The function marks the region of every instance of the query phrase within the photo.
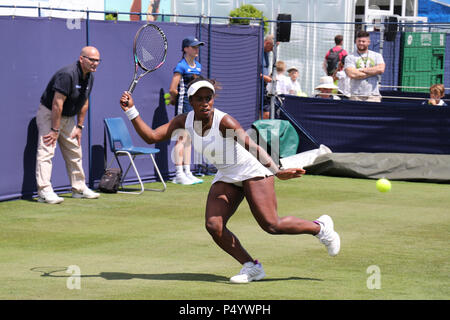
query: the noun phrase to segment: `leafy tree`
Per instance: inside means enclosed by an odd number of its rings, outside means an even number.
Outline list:
[[[117,14],[115,13],[107,13],[109,14],[105,14],[105,20],[109,20],[111,21],[118,20]]]
[[[231,11],[229,15],[231,17],[230,22],[232,24],[250,25],[250,19],[233,19],[233,17],[236,18],[256,18],[260,19],[262,18],[264,22],[264,32],[267,33],[268,29],[268,24],[267,19],[260,10],[256,9],[253,5],[246,4],[248,5],[243,5]]]

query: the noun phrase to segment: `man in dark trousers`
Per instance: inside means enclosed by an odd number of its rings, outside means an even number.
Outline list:
[[[99,193],[94,192],[86,186],[84,171],[82,165],[82,157],[81,138],[89,102],[88,98],[92,89],[94,78],[93,74],[96,70],[100,62],[100,52],[94,47],[88,46],[83,48],[77,61],[73,64],[62,68],[53,75],[41,97],[40,104],[36,118],[38,130],[38,146],[37,151],[36,174],[38,197],[39,202],[54,204],[61,203],[64,199],[58,196],[54,191],[51,184],[52,162],[58,142],[65,161],[67,171],[72,187],[72,197],[94,199],[99,197]]]

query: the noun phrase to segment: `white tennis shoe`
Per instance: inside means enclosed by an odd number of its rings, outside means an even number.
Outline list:
[[[38,202],[42,203],[57,204],[58,204],[64,201],[64,198],[58,196],[55,192],[51,191],[47,192],[44,192],[38,193]]]
[[[260,262],[254,261],[257,263],[251,262],[247,262],[243,264],[243,268],[241,269],[239,274],[234,276],[230,278],[230,282],[235,283],[248,283],[252,281],[262,280],[265,276],[265,272]]]
[[[203,180],[196,177],[191,173],[193,172],[188,172],[190,173],[185,173],[186,177],[192,181],[193,181],[194,184],[199,184],[203,183]]]
[[[177,174],[173,180],[171,181],[176,184],[186,185],[190,185],[195,184],[193,180],[189,179],[190,178],[186,176],[186,174],[182,173],[184,174]]]
[[[334,229],[334,224],[332,218],[327,215],[323,215],[318,218],[315,222],[319,223],[321,227],[320,232],[316,236],[322,244],[324,244],[327,248],[329,256],[335,256],[339,253],[340,249],[340,238],[338,234]]]
[[[72,194],[72,198],[76,198],[80,199],[82,198],[91,199],[95,199],[99,198],[100,194],[95,192],[88,188],[85,188],[83,192],[77,192],[73,191]]]

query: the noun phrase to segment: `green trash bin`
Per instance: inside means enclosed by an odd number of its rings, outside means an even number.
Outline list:
[[[297,154],[297,151],[299,143],[299,137],[295,129],[288,120],[269,119],[271,120],[258,120],[253,123],[252,126],[257,132],[257,137],[255,141],[267,151],[269,155],[271,155],[274,160],[278,161],[279,159]]]

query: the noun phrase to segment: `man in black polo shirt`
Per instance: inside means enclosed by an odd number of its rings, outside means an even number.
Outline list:
[[[72,198],[98,198],[99,194],[92,191],[86,186],[84,171],[82,165],[82,154],[81,141],[83,125],[88,108],[88,98],[93,86],[94,78],[93,74],[100,62],[100,53],[95,47],[88,46],[83,48],[77,62],[59,70],[54,74],[41,97],[40,104],[36,118],[39,135],[37,153],[36,176],[38,191],[38,201],[52,204],[61,203],[64,199],[58,196],[53,190],[51,183],[52,163],[57,143],[59,144],[66,164],[67,171],[72,187]]]

